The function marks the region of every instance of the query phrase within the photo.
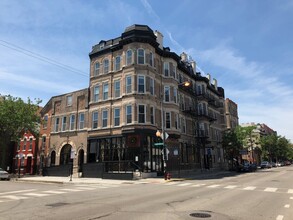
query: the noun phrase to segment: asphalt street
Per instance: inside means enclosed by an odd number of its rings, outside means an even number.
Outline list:
[[[248,220],[293,220],[293,166],[289,166],[257,171],[253,173],[244,173],[239,175],[217,176],[217,178],[197,179],[181,181],[103,181],[96,183],[84,183],[68,184],[31,182],[5,181],[0,181],[0,219],[55,219],[79,219],[84,220],[107,219],[152,219],[169,219]]]

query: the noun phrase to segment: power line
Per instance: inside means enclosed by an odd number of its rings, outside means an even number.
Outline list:
[[[0,45],[1,45],[7,48],[14,50],[18,52],[34,58],[40,60],[44,62],[49,63],[58,67],[75,73],[80,75],[88,77],[88,74],[79,70],[68,65],[63,64],[55,60],[51,59],[39,54],[33,52],[23,48],[16,45],[3,40],[0,40]],[[1,43],[2,42],[4,43]]]

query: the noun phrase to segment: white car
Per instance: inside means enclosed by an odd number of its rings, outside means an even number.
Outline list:
[[[0,179],[3,180],[10,180],[10,176],[8,172],[7,172],[1,168],[0,169]]]

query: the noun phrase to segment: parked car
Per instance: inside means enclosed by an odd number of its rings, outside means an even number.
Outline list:
[[[276,166],[279,167],[281,167],[281,163],[280,162],[276,162]]]
[[[271,162],[271,166],[273,167],[277,167],[276,163],[275,162]]]
[[[285,161],[285,165],[287,166],[291,165],[291,162],[289,161]]]
[[[260,167],[262,168],[260,169],[268,168],[268,169],[272,168],[272,165],[267,161],[262,161]]]
[[[257,170],[257,168],[256,164],[249,163],[248,161],[245,161],[241,164],[239,164],[238,171],[241,172],[253,172]]]
[[[0,179],[3,180],[10,180],[10,176],[9,173],[1,168],[0,169]]]

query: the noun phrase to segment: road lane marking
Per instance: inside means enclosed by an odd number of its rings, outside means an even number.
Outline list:
[[[194,184],[196,185],[192,185],[192,187],[199,187],[207,185],[205,184]]]
[[[282,215],[278,215],[276,219],[277,220],[283,220],[284,216]]]
[[[253,190],[257,188],[253,186],[248,186],[250,187],[243,188],[243,190]]]
[[[287,193],[292,194],[293,194],[293,189],[289,189]]]
[[[193,184],[191,183],[184,183],[177,185],[178,186],[187,186]]]
[[[12,191],[8,192],[0,193],[0,197],[2,195],[13,194],[25,192],[29,192],[37,190],[35,189],[27,189],[29,190],[24,190]]]
[[[64,188],[66,189],[60,189],[60,190],[64,191],[75,192],[79,192],[84,190],[76,189],[72,189],[66,188],[68,189]]]
[[[223,188],[230,189],[234,189],[238,186],[236,185],[229,185]]]
[[[206,187],[210,188],[215,188],[221,186],[219,185],[211,185]]]
[[[268,192],[276,192],[278,188],[268,188],[270,187],[267,188],[263,191]]]
[[[50,190],[48,191],[44,191],[44,193],[57,194],[63,194],[68,192],[56,191]]]
[[[26,193],[22,195],[28,196],[41,197],[48,196],[51,194],[47,194],[35,193]]]
[[[17,196],[11,195],[7,195],[5,196],[1,196],[1,198],[5,198],[13,200],[15,200],[28,199],[28,197]]]
[[[290,200],[293,200],[293,197],[290,197]]]
[[[93,190],[97,188],[84,187],[78,187],[75,189],[86,190]]]
[[[283,207],[286,208],[290,208],[290,204],[287,204]]]
[[[165,183],[165,185],[174,185],[178,183],[176,182],[167,182],[169,183]]]

